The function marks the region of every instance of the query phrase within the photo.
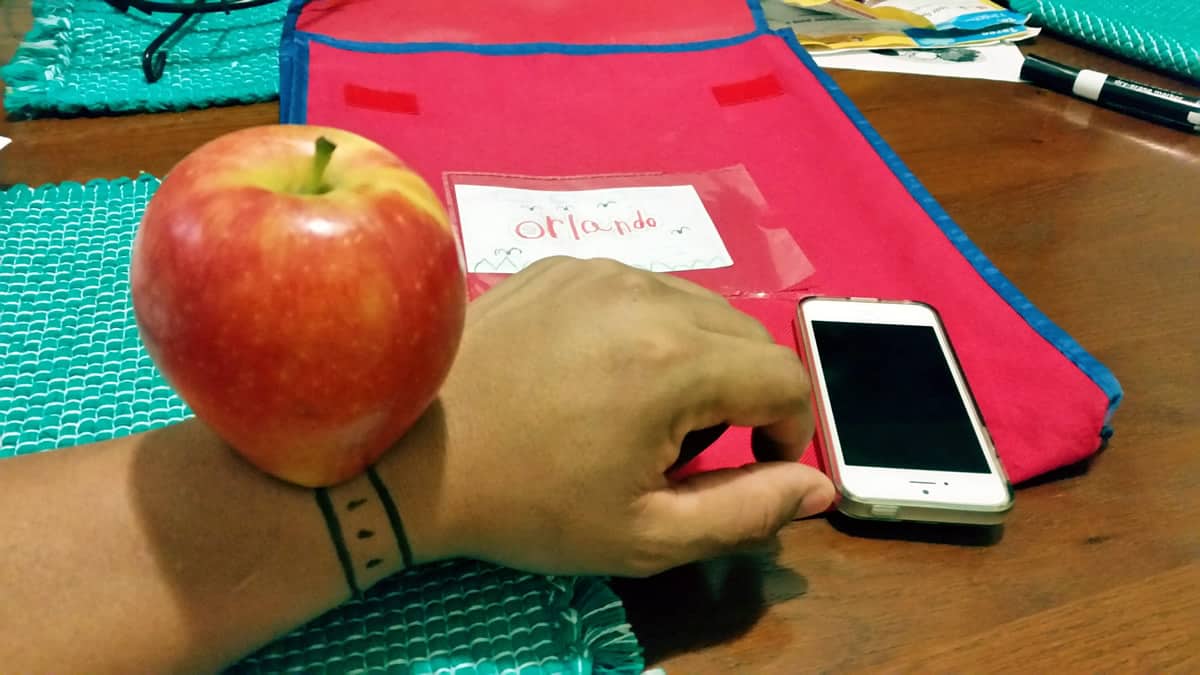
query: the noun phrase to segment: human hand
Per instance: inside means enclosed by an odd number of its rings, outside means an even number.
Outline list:
[[[733,309],[721,296],[678,278],[640,271],[606,260],[547,259],[497,286],[470,305],[464,338],[438,404],[413,433],[424,441],[400,450],[394,488],[407,522],[413,512],[413,544],[419,558],[469,556],[540,573],[645,575],[770,539],[788,521],[825,510],[833,498],[833,487],[822,473],[796,462],[813,435],[808,377],[794,352],[776,344],[758,321]],[[741,468],[709,472],[674,483],[664,475],[677,458],[685,434],[721,423],[753,427],[758,462]]]

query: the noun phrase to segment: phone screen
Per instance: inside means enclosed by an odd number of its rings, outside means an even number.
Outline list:
[[[845,463],[859,466],[978,473],[990,473],[988,465],[933,328],[924,326],[855,323],[813,320],[812,331],[820,358],[827,396]]]

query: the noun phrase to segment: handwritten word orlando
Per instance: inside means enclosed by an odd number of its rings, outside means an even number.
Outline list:
[[[548,215],[542,220],[523,220],[515,225],[514,233],[523,240],[571,239],[578,241],[593,237],[618,236],[627,236],[640,231],[658,228],[658,221],[654,217],[645,215],[638,208],[632,218],[620,219],[615,218],[603,219],[584,218],[576,219],[575,214],[567,214],[564,219]]]

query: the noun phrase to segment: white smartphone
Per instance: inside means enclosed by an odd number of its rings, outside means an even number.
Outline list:
[[[811,375],[820,446],[839,494],[838,509],[849,516],[866,519],[975,524],[1000,524],[1013,505],[1013,492],[938,314],[931,306],[918,302],[855,298],[811,297],[798,304],[797,321],[803,349]]]

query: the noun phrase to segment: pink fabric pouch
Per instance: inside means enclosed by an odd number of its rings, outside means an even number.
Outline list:
[[[487,3],[393,3],[386,0],[294,2],[282,43],[282,121],[337,126],[365,135],[396,151],[433,185],[456,214],[454,186],[466,182],[540,190],[689,184],[695,188],[734,261],[730,267],[677,273],[727,295],[736,306],[762,320],[780,343],[797,348],[794,320],[798,300],[810,294],[921,300],[939,309],[1011,481],[1016,483],[1089,457],[1110,434],[1109,419],[1122,397],[1112,374],[1026,299],[965,236],[826,74],[817,67],[790,34],[767,31],[756,5],[734,0],[687,5],[622,1],[550,3],[522,0]],[[681,474],[753,462],[746,429],[733,429],[681,470]],[[505,275],[503,250],[481,267],[468,264],[472,294],[479,295]],[[819,464],[811,450],[803,461]]]

